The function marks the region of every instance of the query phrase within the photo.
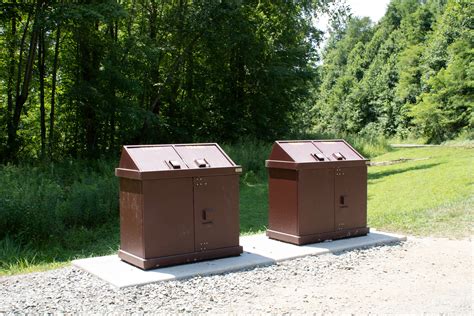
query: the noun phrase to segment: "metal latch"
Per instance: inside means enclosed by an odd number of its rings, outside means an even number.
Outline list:
[[[347,207],[347,202],[346,195],[340,195],[339,199],[339,203],[341,208],[347,208],[348,206]]]
[[[199,168],[203,168],[210,167],[210,166],[205,159],[196,159],[195,162]]]
[[[346,158],[339,152],[335,153],[333,153],[333,156],[338,160],[345,160]]]
[[[324,161],[325,159],[324,155],[323,155],[319,153],[314,153],[310,155],[314,156],[313,157],[319,161]]]
[[[214,209],[210,208],[207,208],[202,210],[202,224],[212,224],[213,222],[213,218],[212,214],[215,212]]]
[[[181,169],[181,165],[179,161],[175,160],[169,160],[169,163],[173,169]]]

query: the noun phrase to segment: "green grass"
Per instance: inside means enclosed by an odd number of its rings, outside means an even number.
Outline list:
[[[386,166],[369,167],[368,200],[368,221],[370,226],[387,230],[419,235],[456,236],[468,236],[473,222],[473,200],[474,150],[468,148],[434,147],[429,148],[397,149],[389,153],[377,157],[374,161],[384,161],[405,158],[419,159],[424,157],[429,159]]]
[[[7,275],[40,271],[61,267],[69,264],[71,260],[93,256],[106,255],[116,253],[118,249],[119,239],[118,221],[116,220],[92,229],[80,228],[71,229],[59,240],[54,240],[46,242],[40,245],[33,243],[22,245],[12,238],[7,237],[0,241],[0,275]]]
[[[241,183],[240,190],[240,229],[242,234],[245,235],[263,232],[266,228],[268,221],[268,187],[266,181],[262,183]]]
[[[3,170],[0,179],[0,213],[20,215],[21,222],[12,222],[21,229],[15,231],[9,222],[2,223],[12,232],[0,238],[0,275],[39,271],[63,266],[77,258],[111,254],[117,252],[119,240],[118,215],[106,202],[116,195],[116,178],[106,176],[114,167],[98,163],[99,167],[86,169],[81,161],[78,165],[62,166],[48,171],[43,168],[14,167],[10,166]],[[454,147],[401,148],[388,151],[384,144],[361,142],[355,146],[368,156],[386,152],[373,158],[373,161],[385,161],[406,158],[414,159],[427,158],[422,160],[412,161],[392,165],[369,167],[368,200],[368,226],[381,230],[414,235],[428,235],[458,238],[472,235],[474,200],[474,149]],[[240,225],[242,234],[250,234],[264,231],[267,225],[268,193],[264,163],[270,149],[270,144],[254,142],[246,145],[224,146],[235,162],[241,164],[246,172],[241,178],[240,195]],[[54,216],[62,219],[56,228],[41,220],[41,230],[33,229],[37,220]],[[89,226],[94,214],[102,218],[100,223]],[[33,217],[23,215],[19,212],[40,212]],[[86,218],[78,211],[87,207],[89,214]],[[104,205],[110,210],[105,214],[101,211]],[[66,209],[72,209],[74,213],[64,213]],[[43,184],[42,189],[36,188],[37,184]]]

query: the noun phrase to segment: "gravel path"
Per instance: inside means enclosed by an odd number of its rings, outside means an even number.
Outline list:
[[[128,313],[134,312],[177,313],[224,313],[255,314],[270,313],[274,314],[295,313],[433,313],[473,314],[473,249],[471,240],[424,239],[410,238],[407,242],[400,244],[292,260],[275,265],[244,271],[207,277],[198,277],[182,281],[173,281],[117,290],[93,276],[71,267],[40,273],[0,278],[0,313],[5,312],[43,313],[47,312]]]

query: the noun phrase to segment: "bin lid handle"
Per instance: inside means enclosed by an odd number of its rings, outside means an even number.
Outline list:
[[[173,169],[181,169],[181,165],[179,161],[175,160],[169,160],[169,163]]]
[[[325,159],[324,155],[319,153],[313,153],[311,154],[316,160],[320,161],[324,161]]]
[[[197,165],[199,168],[203,168],[210,167],[209,163],[203,158],[199,158],[201,159],[195,159],[196,166]]]
[[[340,153],[341,152],[335,152],[337,153],[333,153],[333,156],[338,160],[346,160],[345,156]]]

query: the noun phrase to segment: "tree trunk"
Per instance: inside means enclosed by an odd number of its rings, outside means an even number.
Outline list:
[[[26,36],[28,30],[29,22],[31,18],[31,14],[29,14],[24,30],[20,46],[20,53],[18,65],[18,72],[16,88],[15,105],[13,111],[13,116],[8,130],[7,151],[8,159],[14,158],[18,150],[18,145],[17,135],[21,114],[23,107],[27,100],[29,92],[29,88],[32,76],[32,73],[36,50],[38,34],[38,27],[37,18],[39,9],[42,1],[38,1],[35,12],[35,19],[30,39],[28,54],[26,61],[26,66],[24,72],[23,79],[21,79],[22,73],[22,58]]]
[[[45,106],[45,54],[46,50],[45,49],[44,28],[41,27],[39,32],[38,49],[38,62],[40,94],[40,113],[41,147],[41,159],[45,159],[46,141],[46,126],[45,119],[46,121]]]
[[[60,42],[60,26],[58,25],[56,33],[56,38],[53,63],[52,77],[51,100],[50,118],[49,141],[49,151],[50,159],[53,160],[53,149],[55,144],[54,137],[55,110],[55,98],[56,88],[57,76],[58,62]]]
[[[8,58],[9,67],[7,83],[7,106],[6,123],[8,134],[9,135],[12,128],[12,123],[13,101],[13,91],[15,71],[15,47],[14,42],[15,44],[16,30],[16,16],[12,14],[11,23],[11,39],[9,45],[8,52],[9,60]],[[9,154],[7,146],[7,150],[2,157],[7,157]]]

